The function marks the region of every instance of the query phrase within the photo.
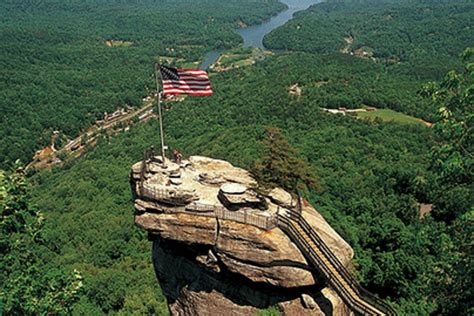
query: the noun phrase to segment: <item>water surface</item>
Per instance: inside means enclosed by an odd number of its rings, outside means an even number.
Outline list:
[[[264,48],[263,41],[264,36],[269,33],[274,29],[284,24],[293,17],[293,14],[298,11],[307,9],[311,5],[321,2],[320,0],[280,0],[288,6],[288,9],[279,13],[279,14],[266,21],[261,24],[256,25],[241,29],[237,29],[237,33],[241,35],[244,41],[244,47]]]
[[[260,24],[236,30],[237,33],[242,36],[244,44],[242,45],[245,47],[260,48],[264,49],[263,40],[264,36],[276,28],[284,24],[293,17],[293,14],[298,11],[307,9],[311,5],[321,2],[321,0],[280,0],[281,2],[286,4],[288,8],[277,15]],[[206,54],[200,68],[202,69],[206,69],[218,59],[223,50],[213,50]]]

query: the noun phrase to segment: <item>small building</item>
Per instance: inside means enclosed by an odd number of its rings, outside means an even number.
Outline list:
[[[300,88],[298,83],[293,84],[295,85],[290,86],[289,91],[289,92],[291,95],[300,96],[302,91],[301,86]]]

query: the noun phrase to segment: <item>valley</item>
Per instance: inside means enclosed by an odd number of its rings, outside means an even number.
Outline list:
[[[0,3],[1,12],[8,12],[0,23],[0,67],[0,110],[1,114],[0,173],[1,239],[0,314],[145,315],[170,315],[167,298],[155,274],[148,235],[134,226],[134,197],[130,189],[130,167],[143,159],[143,153],[152,146],[159,147],[160,137],[152,98],[154,93],[153,63],[160,62],[173,67],[207,68],[214,94],[209,98],[184,97],[178,102],[166,102],[163,116],[166,144],[185,156],[205,156],[224,160],[257,176],[273,152],[284,160],[275,165],[291,173],[290,162],[298,165],[300,178],[315,180],[295,183],[302,196],[355,252],[350,269],[359,283],[402,315],[468,315],[472,309],[472,191],[472,69],[474,38],[471,31],[474,6],[466,1],[422,1],[397,0],[377,1],[245,0],[234,2],[192,0],[198,5],[189,6],[188,1],[61,1],[47,0],[42,2]],[[283,315],[276,298],[269,297],[248,309],[257,315]],[[283,140],[268,148],[270,129]],[[283,296],[299,303],[300,297],[285,292]],[[188,247],[201,255],[201,247]]]

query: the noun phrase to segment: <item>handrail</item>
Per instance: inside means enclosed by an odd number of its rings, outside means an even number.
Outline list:
[[[283,222],[287,221],[287,226],[283,229],[293,240],[300,248],[313,265],[315,265],[322,272],[324,276],[341,297],[348,305],[352,309],[363,314],[366,314],[366,310],[354,299],[354,295],[351,295],[347,286],[344,286],[341,281],[336,277],[331,272],[328,266],[312,248],[304,238],[295,228],[288,219],[283,219],[283,218],[279,220]]]
[[[348,304],[353,310],[355,306],[357,306],[356,310],[359,311],[363,310],[358,303],[353,300],[347,288],[343,285],[339,279],[332,277],[331,273],[329,269],[324,262],[314,251],[311,247],[291,224],[288,222],[286,227],[279,226],[284,232],[293,237],[294,241],[308,258],[314,266],[315,265],[321,271],[326,279],[335,289],[340,296],[345,302],[349,302]],[[279,219],[284,223],[287,219]]]
[[[231,211],[219,205],[207,204],[196,202],[189,204],[181,210],[176,209],[177,212],[186,211],[191,212],[197,216],[214,217],[218,219],[229,220],[251,225],[268,230],[278,227],[287,234],[314,266],[320,270],[323,275],[336,291],[344,302],[353,310],[364,315],[397,315],[396,311],[389,305],[363,288],[335,255],[323,240],[302,215],[301,199],[298,199],[297,209],[285,209],[284,214],[280,214],[279,209],[276,215],[264,216],[247,212]],[[154,155],[154,149],[144,151],[140,175],[140,195],[175,206],[185,206],[173,199],[175,194],[167,190],[150,189],[144,186],[148,162]]]
[[[255,226],[262,229],[269,230],[275,228],[276,226],[275,216],[266,216],[245,211],[230,211],[224,207],[219,205],[202,203],[203,202],[181,203],[175,200],[175,196],[172,191],[169,191],[165,189],[149,188],[145,185],[141,185],[141,189],[140,196],[175,207],[184,207],[185,213],[189,214],[190,213],[196,216],[210,217],[210,216],[225,220],[230,220],[241,223]],[[174,212],[181,212],[176,208]]]
[[[292,214],[298,218],[298,222],[309,236],[316,245],[321,248],[321,249],[330,259],[335,267],[337,267],[347,278],[350,283],[359,286],[358,282],[355,279],[346,269],[340,261],[321,238],[320,236],[315,233],[315,232],[306,220],[298,213]]]
[[[371,302],[371,304],[383,310],[388,310],[394,314],[396,314],[395,310],[390,306],[369,292],[360,285],[350,272],[349,273],[345,267],[329,248],[326,244],[303,217],[299,213],[295,212],[290,212],[294,216],[298,218],[298,222],[313,241],[331,261],[332,264],[337,268],[339,273],[343,274],[347,282],[353,286],[353,290],[357,292],[360,296],[364,296],[364,299]]]
[[[354,310],[360,313],[370,315],[396,315],[396,311],[389,305],[373,295],[363,288],[347,270],[326,244],[303,217],[299,213],[292,210],[286,210],[287,216],[278,214],[278,226],[288,234],[300,247],[303,252],[319,269],[332,285],[344,301]],[[333,274],[316,252],[308,243],[297,229],[296,230],[296,223],[301,229],[310,239],[334,269],[342,278],[346,285]]]

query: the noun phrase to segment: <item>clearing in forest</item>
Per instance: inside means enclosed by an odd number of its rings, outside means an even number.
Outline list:
[[[367,119],[373,119],[377,117],[385,121],[392,121],[404,124],[417,124],[421,123],[427,126],[431,126],[433,124],[418,118],[416,118],[396,111],[389,109],[377,109],[376,111],[360,112],[356,113],[358,118]]]
[[[106,40],[105,43],[108,47],[123,46],[127,47],[133,45],[133,42],[129,41],[119,40]]]

